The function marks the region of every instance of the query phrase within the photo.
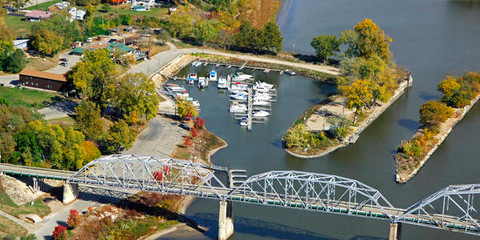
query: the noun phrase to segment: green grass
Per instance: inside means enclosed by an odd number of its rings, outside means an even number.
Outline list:
[[[23,106],[29,108],[42,108],[46,106],[46,104],[54,102],[60,95],[56,93],[47,92],[18,87],[16,88],[0,87],[0,97],[7,100],[10,106]]]
[[[25,228],[5,217],[1,216],[0,217],[0,236],[3,232],[3,234],[8,235],[13,235],[18,236],[25,235],[27,232]]]
[[[35,200],[33,205],[30,205],[30,203],[27,203],[24,205],[19,206],[15,204],[9,196],[5,193],[3,189],[0,189],[0,210],[2,210],[10,214],[11,215],[18,217],[23,214],[35,214],[41,217],[48,215],[50,212],[50,208],[40,199]]]
[[[72,128],[75,124],[75,119],[69,116],[65,117],[57,118],[49,120],[48,119],[48,123],[55,125],[68,126],[66,127],[72,126]]]
[[[37,5],[32,6],[25,8],[28,10],[48,10],[48,7],[54,4],[63,1],[61,0],[52,0],[54,1],[50,1],[42,3]],[[35,3],[34,1],[33,3]]]
[[[16,32],[17,36],[21,38],[25,38],[30,34],[31,28],[31,22],[27,22],[23,21],[24,17],[20,16],[18,16],[6,15],[5,18],[6,24],[9,28],[14,30]]]

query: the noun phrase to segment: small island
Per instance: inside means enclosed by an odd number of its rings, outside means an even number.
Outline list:
[[[422,105],[420,109],[420,121],[421,125],[417,131],[410,140],[405,141],[399,146],[398,151],[394,158],[396,162],[396,181],[399,183],[405,183],[415,175],[450,133],[455,125],[459,122],[480,98],[480,73],[473,72],[469,72],[457,78],[448,75],[438,86],[439,90],[443,95],[439,101],[432,100]]]
[[[284,149],[290,154],[300,158],[314,158],[323,156],[339,148],[355,142],[358,138],[360,133],[365,129],[393,103],[402,95],[407,87],[411,86],[413,80],[409,72],[397,66],[390,58],[391,54],[388,46],[392,40],[371,19],[366,19],[356,25],[353,30],[344,31],[340,39],[334,35],[321,35],[313,39],[311,44],[317,53],[317,57],[325,62],[329,61],[329,56],[336,56],[342,43],[346,45],[346,50],[338,55],[343,58],[339,63],[340,74],[336,81],[338,93],[319,104],[309,109],[292,124],[283,138]]]

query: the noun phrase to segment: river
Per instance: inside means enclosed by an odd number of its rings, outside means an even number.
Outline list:
[[[205,118],[207,128],[228,142],[230,146],[218,152],[211,158],[215,165],[229,165],[233,168],[246,169],[250,175],[272,170],[294,170],[334,174],[359,180],[379,190],[396,207],[406,207],[450,184],[479,183],[478,165],[480,153],[479,136],[480,105],[475,106],[471,111],[455,128],[450,135],[424,166],[417,176],[405,185],[394,183],[395,164],[392,157],[402,140],[410,138],[418,126],[418,110],[420,105],[439,96],[436,87],[446,74],[461,74],[465,71],[480,70],[480,1],[416,0],[285,0],[276,19],[284,37],[285,50],[290,51],[294,43],[296,53],[312,53],[309,43],[313,36],[321,34],[338,34],[365,18],[370,18],[384,29],[394,40],[391,46],[396,63],[411,70],[414,78],[414,85],[368,128],[362,134],[357,142],[322,158],[307,160],[291,157],[282,150],[280,139],[288,127],[304,110],[323,99],[334,90],[333,86],[316,82],[300,76],[292,77],[273,73],[265,74],[257,72],[258,78],[276,84],[279,90],[278,101],[273,108],[273,115],[265,125],[254,125],[253,132],[244,132],[227,113],[227,95],[219,94],[213,86],[203,92],[193,91],[202,105],[201,116]],[[351,217],[236,203],[234,207],[235,239],[383,239],[388,237],[388,222]],[[198,199],[188,208],[187,214],[211,229],[202,237],[215,239],[217,231],[218,202]],[[469,235],[405,225],[402,230],[402,239],[475,239]],[[231,69],[219,69],[220,75]]]

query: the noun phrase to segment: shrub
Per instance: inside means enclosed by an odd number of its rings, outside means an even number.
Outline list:
[[[59,225],[55,227],[53,232],[52,234],[52,238],[55,240],[66,240],[68,236],[66,227],[62,225]]]
[[[191,130],[191,134],[193,138],[199,137],[198,136],[198,130],[197,132],[196,128],[192,128]]]
[[[309,132],[304,124],[297,124],[288,130],[286,134],[283,139],[285,144],[287,148],[305,148],[311,139],[311,133]]]
[[[434,127],[438,126],[442,123],[444,122],[453,115],[453,109],[440,102],[432,100],[422,105],[420,109],[420,120],[421,124],[427,127]]]
[[[205,125],[205,120],[203,118],[199,117],[196,120],[195,124],[195,128],[199,130],[200,130],[201,128],[202,130]]]
[[[71,209],[70,212],[69,217],[67,219],[67,224],[68,228],[73,229],[79,226],[81,222],[81,218],[78,211],[74,209]]]
[[[194,143],[190,140],[192,139],[188,136],[187,135],[184,139],[185,144],[186,146],[190,146]]]

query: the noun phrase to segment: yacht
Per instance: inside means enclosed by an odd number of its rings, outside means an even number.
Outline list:
[[[246,117],[242,117],[244,118],[241,118],[239,122],[241,126],[247,126],[248,125],[248,121]]]
[[[254,100],[252,104],[252,105],[257,106],[269,106],[270,104],[270,102],[266,101],[258,100]]]
[[[241,91],[247,91],[248,87],[247,85],[241,84],[232,84],[229,90],[232,91],[240,90]]]
[[[229,111],[233,113],[245,113],[247,110],[247,106],[244,104],[240,104],[236,102],[235,102],[230,105]]]
[[[204,77],[200,77],[198,80],[198,82],[197,87],[202,89],[208,86],[206,82],[206,79]]]
[[[270,113],[266,111],[261,110],[259,111],[254,111],[252,116],[255,117],[266,117],[270,115]]]
[[[192,64],[193,67],[197,67],[202,65],[203,64],[199,61],[194,61]]]
[[[211,70],[208,76],[208,77],[210,81],[217,81],[217,74],[215,70]]]
[[[256,88],[260,88],[271,89],[275,86],[273,84],[269,84],[265,82],[256,82],[254,85],[254,89]]]
[[[219,78],[218,80],[217,87],[220,89],[226,89],[228,88],[227,83],[227,79],[225,78]]]
[[[293,71],[291,71],[287,69],[287,70],[284,71],[285,74],[293,76],[297,74]]]
[[[197,80],[197,74],[195,73],[190,73],[188,78],[191,79],[189,78],[194,78],[192,79]]]
[[[233,81],[243,81],[253,78],[253,76],[251,75],[245,74],[241,72],[238,72],[234,74],[232,78]]]
[[[255,94],[253,97],[254,100],[257,101],[267,101],[271,99],[272,97],[270,95],[264,94]]]
[[[229,96],[233,99],[238,100],[245,100],[247,99],[247,95],[241,94],[232,94]]]

